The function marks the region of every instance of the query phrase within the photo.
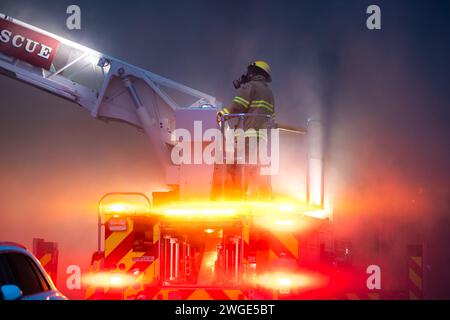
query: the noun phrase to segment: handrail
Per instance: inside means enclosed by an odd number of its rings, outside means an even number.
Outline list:
[[[225,122],[225,121],[233,118],[241,118],[254,117],[265,117],[271,120],[273,125],[271,128],[276,129],[287,132],[301,134],[307,134],[307,128],[294,126],[288,124],[282,123],[273,123],[274,117],[273,115],[265,114],[257,114],[241,113],[237,113],[235,114],[226,114],[222,115],[221,120],[221,125],[222,127]],[[308,123],[309,125],[309,120]]]
[[[225,114],[221,115],[221,120],[219,124],[222,136],[225,137],[224,130],[225,132],[225,124],[227,120],[238,118],[239,120],[238,124],[243,126],[245,119],[253,117],[266,118],[268,123],[267,129],[269,130],[277,127],[274,124],[274,116],[271,114],[265,114],[243,113],[236,113],[234,114]],[[222,177],[221,186],[222,197],[226,196],[225,195],[225,166],[222,166],[222,172],[221,179]],[[242,165],[240,169],[241,171],[240,177],[241,179],[241,194],[244,187],[244,168]],[[222,150],[226,150],[225,144],[226,144],[224,137],[222,140],[222,147],[221,145]],[[269,136],[269,142],[270,140],[270,134]],[[226,157],[225,152],[224,155]]]
[[[102,208],[103,200],[108,197],[111,196],[140,196],[144,198],[148,204],[149,205],[149,209],[151,209],[151,202],[149,198],[144,194],[140,192],[108,192],[103,195],[100,199],[98,203],[97,209],[98,211],[98,252],[101,252],[101,229],[104,224],[103,224],[101,220],[102,216]]]

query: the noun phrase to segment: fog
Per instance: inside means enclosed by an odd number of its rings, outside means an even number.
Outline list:
[[[408,243],[426,243],[430,257],[426,267],[431,273],[427,290],[430,297],[450,297],[448,267],[450,257],[444,243],[448,242],[449,210],[449,139],[448,40],[448,4],[436,1],[427,8],[402,2],[380,2],[383,9],[383,30],[373,34],[365,28],[365,1],[350,1],[344,5],[337,2],[285,4],[263,2],[234,5],[199,3],[139,2],[131,5],[113,1],[106,6],[79,0],[83,15],[82,30],[71,32],[65,28],[65,2],[0,1],[0,11],[210,94],[227,103],[234,97],[231,82],[243,72],[247,63],[255,59],[267,59],[272,66],[277,118],[280,122],[304,126],[309,117],[322,118],[326,134],[326,191],[332,202],[338,237],[353,239],[356,250],[373,252],[375,261],[381,244],[392,269]],[[61,279],[66,265],[75,263],[87,267],[96,244],[96,203],[102,194],[109,191],[141,191],[147,193],[163,187],[163,175],[143,134],[124,124],[100,122],[78,107],[58,98],[7,78],[0,76],[0,209],[0,238],[19,242],[29,246],[34,236],[59,243]],[[304,192],[304,167],[300,156],[304,150],[302,137],[284,137],[281,152],[283,171],[273,180],[278,189],[296,194]],[[259,19],[248,19],[247,10]]]

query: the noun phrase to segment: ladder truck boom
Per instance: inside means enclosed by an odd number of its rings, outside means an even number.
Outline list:
[[[170,165],[169,152],[171,141],[171,134],[175,128],[175,110],[182,108],[190,108],[207,106],[214,108],[220,107],[220,103],[212,96],[117,59],[0,13],[0,73],[11,77],[73,102],[84,108],[94,117],[104,120],[115,120],[125,122],[142,129],[148,137],[161,163],[166,167]],[[182,104],[175,97],[183,96],[187,98]]]

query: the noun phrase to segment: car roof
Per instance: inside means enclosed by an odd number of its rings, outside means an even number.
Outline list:
[[[10,251],[21,253],[33,258],[33,260],[37,260],[34,256],[25,246],[12,242],[0,242],[0,252],[4,252],[7,251],[12,252]]]
[[[11,247],[19,247],[19,248],[27,250],[27,248],[23,245],[15,242],[9,241],[0,241],[0,247],[6,247],[4,246]]]

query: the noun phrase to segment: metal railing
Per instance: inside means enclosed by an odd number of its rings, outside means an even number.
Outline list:
[[[221,168],[222,172],[221,173],[221,190],[222,198],[225,198],[225,183],[226,177],[227,151],[227,139],[226,130],[230,120],[237,119],[237,123],[234,126],[233,130],[242,129],[245,133],[245,120],[252,118],[262,118],[266,120],[266,122],[263,129],[268,130],[267,140],[268,150],[270,153],[271,137],[270,130],[276,128],[274,120],[274,116],[270,114],[259,114],[239,113],[234,114],[227,114],[221,115],[221,120],[219,124],[220,129],[222,137],[222,142],[220,146],[223,149],[221,150],[223,157],[223,164]],[[244,165],[240,165],[240,193],[241,201],[244,197],[245,165]],[[233,141],[233,157],[237,152],[236,145],[236,141]],[[233,163],[238,161],[237,155],[233,158]],[[246,136],[242,137],[245,149],[245,137]],[[245,151],[244,154],[244,164],[246,160],[245,157]],[[255,130],[255,131],[260,129],[248,128]],[[233,139],[237,137],[233,135]]]
[[[151,203],[150,199],[144,194],[139,192],[109,192],[105,194],[104,194],[100,199],[97,206],[98,216],[98,248],[97,252],[101,252],[102,233],[102,229],[105,225],[106,224],[102,221],[103,209],[103,202],[107,197],[114,196],[138,196],[144,198],[150,210],[152,206]]]

